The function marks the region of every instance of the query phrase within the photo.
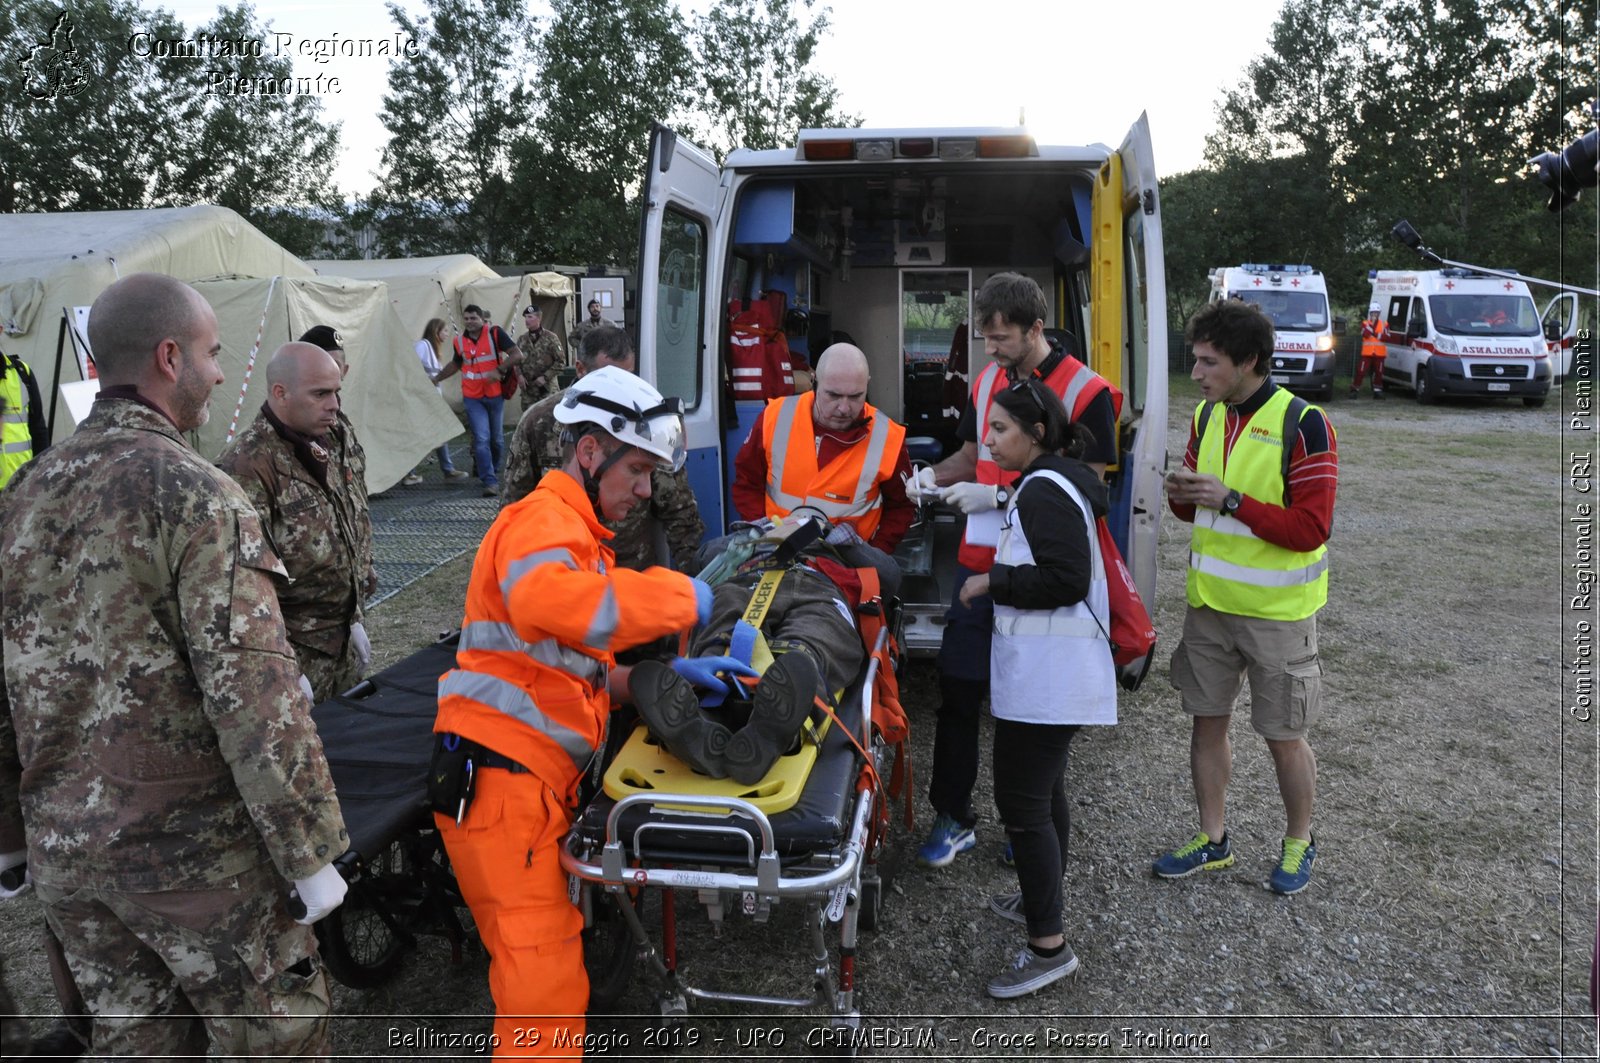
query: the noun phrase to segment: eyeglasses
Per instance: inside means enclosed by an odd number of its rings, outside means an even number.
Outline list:
[[[1010,385],[1009,390],[1014,393],[1027,397],[1042,411],[1047,408],[1048,397],[1053,395],[1040,379],[1031,375],[1016,381]]]

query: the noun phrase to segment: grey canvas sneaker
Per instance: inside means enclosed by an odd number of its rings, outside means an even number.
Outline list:
[[[1079,969],[1079,961],[1069,944],[1057,956],[1041,957],[1025,944],[1014,961],[987,983],[987,990],[990,996],[999,999],[1009,999],[1030,994],[1056,981],[1074,974]]]
[[[992,896],[989,902],[989,909],[994,913],[1012,922],[1025,926],[1026,922],[1021,890]]]

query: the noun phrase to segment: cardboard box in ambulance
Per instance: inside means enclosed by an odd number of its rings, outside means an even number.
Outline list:
[[[801,367],[845,337],[867,353],[871,375],[868,401],[907,426],[913,459],[933,463],[956,448],[957,415],[987,357],[970,312],[973,293],[994,273],[1013,269],[1037,279],[1047,296],[1052,334],[1125,393],[1110,520],[1146,603],[1153,601],[1166,443],[1167,343],[1159,198],[1146,121],[1142,115],[1120,145],[1043,146],[1021,129],[855,129],[802,131],[792,148],[733,151],[722,164],[661,126],[654,129],[646,178],[638,288],[640,371],[666,394],[684,398],[690,450],[688,470],[710,536],[737,520],[729,495],[733,458],[764,408],[761,376],[746,367],[730,377],[730,307],[779,292],[788,360]],[[942,506],[927,508],[899,548],[905,645],[918,653],[936,651],[954,588],[955,556],[965,518]],[[749,325],[737,337],[748,356]]]
[[[1444,396],[1520,397],[1530,407],[1543,406],[1551,384],[1551,366],[1536,307],[1525,282],[1457,268],[1431,271],[1371,271],[1372,302],[1378,304],[1388,327],[1384,373],[1385,383],[1412,389],[1420,403],[1429,404]]]
[[[1574,349],[1581,337],[1588,342],[1589,376],[1593,377],[1594,339],[1600,307],[1594,299],[1581,299],[1579,293],[1563,291],[1547,304],[1542,320],[1554,380],[1559,381],[1573,374]]]
[[[1270,380],[1289,389],[1325,401],[1332,398],[1335,338],[1324,276],[1308,265],[1243,264],[1237,267],[1218,267],[1207,272],[1211,282],[1210,301],[1233,297],[1259,306],[1274,323],[1275,347],[1269,369]]]

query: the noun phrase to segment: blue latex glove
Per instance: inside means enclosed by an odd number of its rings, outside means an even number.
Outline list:
[[[752,677],[758,675],[755,669],[731,656],[710,656],[706,657],[677,657],[672,660],[670,666],[678,674],[695,686],[708,689],[717,695],[726,695],[728,687],[725,681],[717,677],[716,673],[725,672]]]
[[[709,621],[712,612],[713,596],[713,590],[710,584],[700,579],[691,577],[696,596],[697,618],[696,625],[703,625]]]

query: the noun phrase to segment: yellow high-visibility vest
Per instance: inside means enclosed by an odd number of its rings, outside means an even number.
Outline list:
[[[1292,551],[1259,538],[1243,521],[1206,507],[1196,507],[1186,584],[1187,600],[1193,606],[1204,605],[1229,614],[1288,621],[1312,617],[1326,602],[1329,576],[1325,544],[1309,552]],[[1293,395],[1280,388],[1251,418],[1230,453],[1224,454],[1227,416],[1210,416],[1202,430],[1196,409],[1196,430],[1203,431],[1198,441],[1197,472],[1218,476],[1226,486],[1256,500],[1282,506],[1286,496],[1284,448],[1294,446],[1294,426],[1285,427],[1285,413]]]
[[[22,379],[21,373],[12,359],[0,355],[0,371],[4,372],[0,384],[0,444],[0,489],[4,488],[19,468],[33,457],[32,438],[29,425],[30,408],[28,392]]]

